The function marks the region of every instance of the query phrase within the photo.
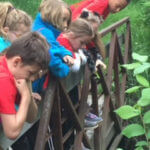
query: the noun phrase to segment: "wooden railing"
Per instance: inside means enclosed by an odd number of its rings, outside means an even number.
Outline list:
[[[54,146],[56,150],[65,150],[64,144],[75,131],[74,146],[74,150],[81,150],[81,142],[89,148],[96,150],[104,150],[108,149],[115,150],[119,143],[122,137],[120,133],[122,128],[122,123],[114,113],[115,109],[124,104],[126,80],[127,78],[126,70],[119,67],[119,66],[128,62],[128,59],[131,53],[131,31],[129,18],[125,18],[107,28],[101,31],[102,37],[111,32],[111,39],[109,47],[109,58],[108,69],[105,75],[99,66],[98,72],[100,79],[96,80],[91,74],[86,65],[85,72],[82,87],[80,99],[80,103],[73,105],[73,104],[64,87],[61,81],[57,81],[54,77],[52,77],[45,95],[44,101],[43,112],[42,111],[39,127],[35,146],[34,150],[44,150],[47,138],[47,134],[48,126],[50,125],[52,133],[48,136],[53,136]],[[91,92],[93,105],[91,106],[94,108],[95,114],[99,115],[98,104],[98,93],[97,89],[100,84],[103,90],[104,95],[103,118],[103,122],[101,126],[94,131],[94,140],[93,144],[91,144],[86,133],[84,129],[84,116],[86,109],[87,98],[89,94],[89,90]],[[124,54],[121,48],[122,46],[120,45],[117,30],[121,25],[126,25],[125,33],[124,50]],[[62,125],[66,120],[70,120],[72,124],[71,128],[63,135],[63,130]],[[65,114],[65,118],[62,117],[62,108]]]
[[[55,150],[68,150],[67,146],[68,141],[73,137],[73,144],[74,150],[81,150],[81,142],[87,147],[93,150],[115,150],[117,147],[122,137],[120,133],[122,129],[122,123],[120,119],[115,115],[114,110],[124,104],[125,98],[125,93],[126,83],[127,77],[126,70],[121,68],[120,65],[127,63],[131,55],[131,35],[130,22],[129,18],[125,18],[101,31],[102,38],[103,37],[108,34],[111,34],[111,38],[110,42],[108,46],[108,64],[107,71],[103,71],[99,65],[97,74],[98,74],[100,78],[95,78],[89,70],[87,66],[81,68],[81,72],[74,74],[70,74],[67,78],[63,80],[59,80],[52,76],[50,77],[50,81],[47,89],[44,95],[43,101],[44,101],[41,115],[40,116],[39,126],[36,139],[34,150],[44,150],[48,142],[52,142]],[[84,118],[86,110],[87,100],[89,94],[93,95],[92,96],[92,106],[95,114],[99,115],[98,100],[100,95],[104,94],[103,114],[102,116],[103,120],[102,124],[94,130],[94,133],[92,143],[89,139],[84,128]],[[73,104],[71,99],[67,93],[75,86],[80,86],[79,100],[77,103]],[[125,30],[123,34],[118,35],[118,30],[121,26],[125,26]],[[124,37],[123,44],[119,41],[120,37]],[[101,85],[102,90],[99,94],[98,90]],[[70,126],[64,127],[64,126],[68,121]],[[82,85],[80,82],[82,78]],[[53,142],[50,140],[53,139]]]

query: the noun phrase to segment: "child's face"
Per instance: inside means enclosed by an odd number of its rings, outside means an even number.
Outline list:
[[[18,55],[15,60],[14,58],[13,64],[13,68],[12,73],[14,75],[15,79],[24,79],[34,81],[36,78],[38,72],[39,74],[40,69],[39,66],[35,65],[24,65],[21,60],[21,57],[20,59]]]
[[[63,28],[62,26],[63,30],[64,32],[68,27],[68,20],[69,22],[71,15],[70,17],[70,13],[68,9],[64,8],[63,11],[63,19],[62,17],[63,21]]]
[[[128,2],[125,0],[109,0],[109,9],[111,13],[116,13],[120,11],[127,6]]]
[[[83,36],[79,37],[74,37],[70,38],[70,42],[72,47],[74,51],[79,51],[77,50],[82,49],[86,48],[86,44],[91,40],[91,37],[89,36]]]
[[[12,31],[8,29],[7,36],[9,41],[10,40],[12,42],[23,35],[25,33],[30,31],[30,27],[25,26],[24,24],[20,24],[19,26],[18,24],[18,30],[14,31]]]

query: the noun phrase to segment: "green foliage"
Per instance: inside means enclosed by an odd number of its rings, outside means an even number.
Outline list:
[[[140,111],[128,105],[125,105],[116,110],[115,111],[122,119],[126,120],[132,118],[136,116],[139,116],[140,115]]]
[[[132,125],[128,125],[124,130],[123,128],[122,134],[129,138],[130,138],[142,135],[145,133],[144,129],[141,125],[137,124],[130,124]]]
[[[135,106],[125,105],[115,110],[115,113],[125,120],[130,119],[128,120],[134,119],[135,121],[135,117],[139,119],[138,123],[136,118],[136,122],[128,125],[123,129],[122,134],[128,138],[130,138],[141,137],[139,142],[137,138],[136,148],[134,149],[139,150],[145,150],[149,149],[150,150],[150,141],[149,143],[150,135],[150,110],[148,109],[150,105],[150,90],[149,77],[150,65],[148,56],[140,55],[136,53],[133,53],[132,57],[134,61],[132,64],[123,65],[121,66],[127,69],[127,70],[132,71],[135,78],[137,82],[137,85],[132,85],[134,86],[126,90],[126,93],[130,95],[133,93],[141,96],[137,99],[135,104],[133,105]],[[141,142],[141,138],[143,139]]]
[[[134,75],[140,74],[144,72],[149,68],[150,68],[150,63],[142,63],[140,66],[134,69]]]
[[[130,64],[125,64],[121,66],[129,70],[132,70],[142,65],[139,63],[134,63]]]
[[[145,141],[140,141],[136,143],[136,146],[147,146],[147,142]]]
[[[143,119],[144,123],[146,124],[150,124],[150,111],[149,111],[145,113]]]
[[[150,105],[150,98],[149,94],[150,92],[150,88],[147,88],[142,90],[142,95],[138,102],[136,103],[140,106],[146,106]]]
[[[138,61],[141,62],[146,62],[148,60],[148,56],[143,56],[136,53],[133,53],[132,55],[133,59]]]
[[[137,91],[141,86],[134,86],[134,87],[128,89],[127,88],[126,93],[130,94],[128,93],[133,93]]]
[[[136,79],[138,82],[140,84],[145,87],[149,87],[149,83],[144,77],[140,75],[136,75]]]

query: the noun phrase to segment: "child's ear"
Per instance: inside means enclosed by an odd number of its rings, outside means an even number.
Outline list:
[[[6,34],[10,31],[9,28],[10,27],[4,27],[3,29]]]
[[[22,60],[20,56],[14,56],[12,62],[13,60],[13,66],[16,67],[17,67],[17,66],[22,64]]]
[[[70,31],[69,36],[71,38],[75,38],[75,34],[74,33]]]

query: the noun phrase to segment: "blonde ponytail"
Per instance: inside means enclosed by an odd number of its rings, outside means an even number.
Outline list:
[[[0,2],[0,21],[1,19],[0,24],[0,36],[4,36],[5,34],[5,32],[3,30],[4,24],[5,26],[7,16],[11,9],[15,8],[14,7],[11,3],[7,2]]]
[[[4,31],[4,27],[8,27],[10,31],[17,31],[19,27],[20,24],[22,24],[26,26],[26,27],[30,27],[32,23],[32,20],[30,16],[25,12],[21,10],[14,8],[14,7],[11,3],[7,2],[0,2],[0,20],[1,18],[0,27],[0,36],[4,36],[3,37],[7,38],[7,36],[5,32]]]

